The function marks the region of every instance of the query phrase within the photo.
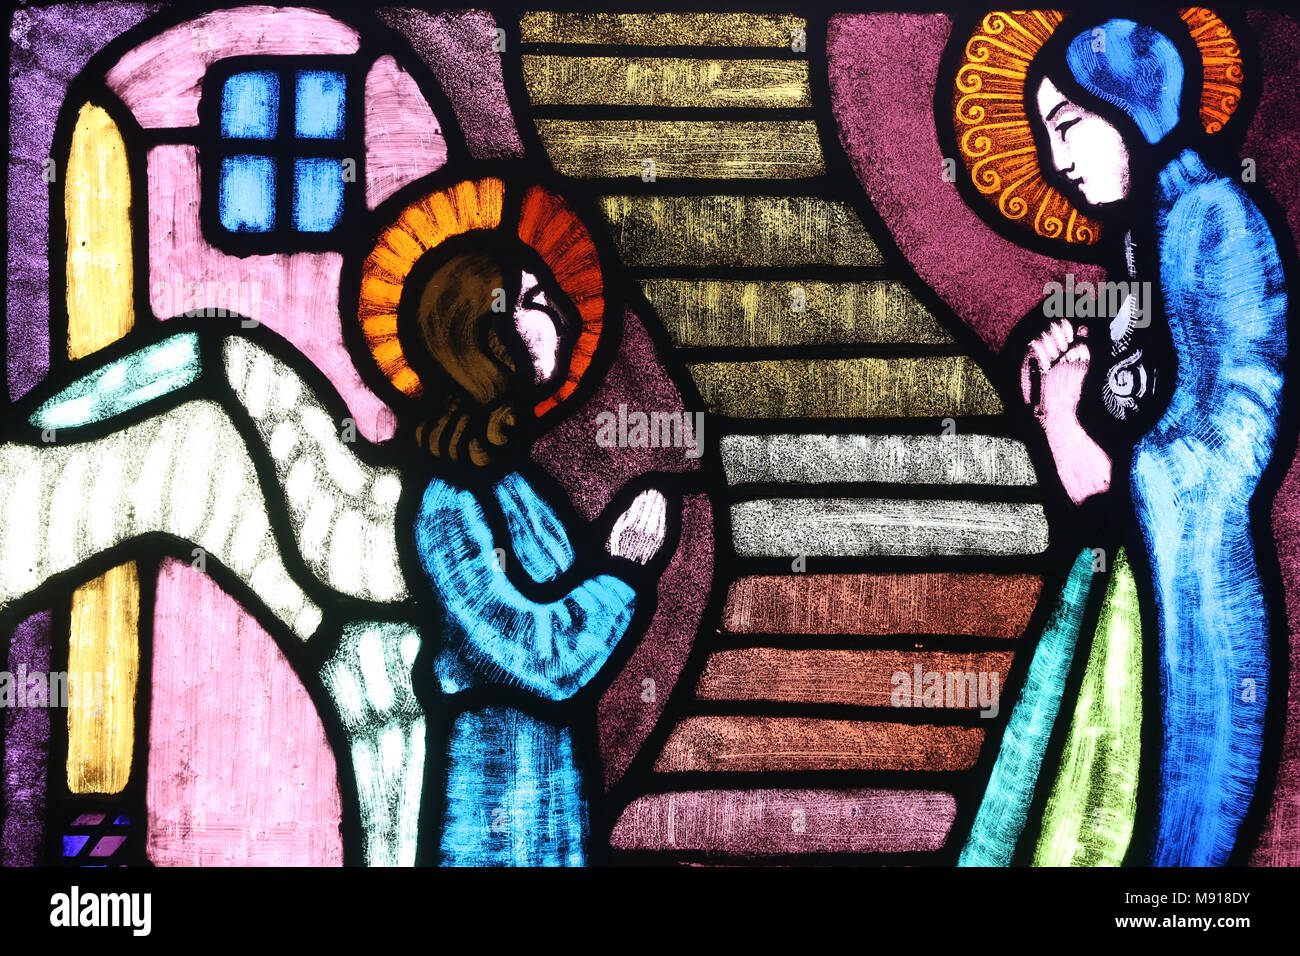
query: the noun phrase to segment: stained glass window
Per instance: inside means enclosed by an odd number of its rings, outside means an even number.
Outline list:
[[[347,68],[295,68],[291,62],[273,69],[241,70],[208,81],[208,91],[220,89],[219,134],[212,162],[216,169],[216,199],[219,225],[226,233],[251,234],[261,240],[256,248],[291,250],[340,230],[349,206],[356,203],[359,117],[347,117],[356,100],[349,102]]]

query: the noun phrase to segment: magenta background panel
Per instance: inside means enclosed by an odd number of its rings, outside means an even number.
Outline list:
[[[700,460],[687,458],[682,448],[663,447],[657,448],[602,447],[595,442],[599,429],[598,416],[607,411],[617,415],[620,403],[626,405],[628,414],[636,411],[680,413],[686,409],[682,394],[672,381],[642,320],[629,309],[624,315],[622,338],[609,370],[588,401],[536,441],[532,449],[533,458],[562,482],[580,513],[589,520],[596,517],[629,480],[651,471],[680,472],[698,470]]]
[[[603,412],[617,413],[621,403],[628,411],[681,413],[686,407],[680,391],[673,382],[642,320],[630,309],[625,312],[621,341],[606,376],[583,405],[533,444],[533,458],[562,483],[578,511],[589,520],[597,517],[623,486],[649,472],[677,473],[698,470],[700,460],[687,458],[682,448],[601,447],[594,439],[598,432],[597,417]],[[597,718],[606,786],[616,784],[653,728],[684,665],[707,603],[713,572],[712,506],[706,496],[684,497],[681,540],[658,585],[658,608],[633,655],[602,696]],[[653,694],[645,692],[644,680],[653,680]]]
[[[416,9],[385,7],[377,10],[378,16],[407,40],[436,77],[456,116],[471,156],[483,159],[521,157],[524,151],[511,113],[502,75],[500,54],[491,50],[496,34],[496,21],[490,13],[473,10],[447,11],[436,14]]]
[[[706,495],[695,495],[682,498],[682,525],[680,541],[658,584],[658,607],[631,657],[601,697],[598,709],[599,742],[606,787],[611,787],[619,781],[657,723],[693,646],[710,593],[715,548],[712,505]]]
[[[43,863],[43,846],[47,831],[47,771],[53,710],[47,708],[14,707],[1,710],[3,730],[3,799],[0,803],[0,866],[35,866]],[[9,642],[7,670],[16,675],[24,668],[28,674],[35,672],[49,674],[52,648],[51,636],[52,612],[44,611],[31,616],[16,627]]]
[[[835,16],[829,21],[827,43],[831,105],[839,127],[839,138],[867,195],[915,271],[990,348],[1000,350],[1013,326],[1041,301],[1045,282],[1062,281],[1065,272],[1073,272],[1077,281],[1099,282],[1106,277],[1099,267],[1067,262],[1032,253],[994,232],[963,200],[955,185],[942,179],[943,155],[935,129],[933,106],[939,62],[951,29],[948,17],[940,14],[881,14]]]
[[[1290,673],[1281,759],[1269,811],[1251,862],[1257,865],[1300,866],[1300,460],[1291,448],[1278,448],[1292,461],[1275,498],[1272,511],[1273,529],[1283,576],[1290,644]],[[1295,186],[1300,174],[1300,26],[1292,18],[1278,13],[1259,11],[1248,14],[1248,22],[1259,40],[1262,71],[1261,103],[1248,129],[1239,155],[1255,159],[1260,180],[1282,208],[1293,238],[1300,235],[1300,199]]]

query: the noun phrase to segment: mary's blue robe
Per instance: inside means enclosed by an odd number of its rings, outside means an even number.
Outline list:
[[[1210,169],[1193,150],[1183,150],[1159,174],[1156,208],[1161,294],[1177,358],[1177,380],[1170,404],[1158,424],[1135,445],[1131,469],[1131,497],[1148,555],[1158,617],[1163,728],[1159,815],[1153,861],[1159,865],[1212,865],[1225,863],[1256,787],[1268,694],[1270,623],[1252,536],[1250,502],[1275,449],[1287,343],[1287,295],[1281,260],[1270,228],[1239,182]]]
[[[1194,149],[1184,148],[1163,163],[1151,190],[1129,201],[1148,222],[1134,223],[1156,243],[1160,310],[1170,336],[1176,373],[1167,408],[1132,448],[1128,487],[1136,527],[1154,600],[1157,619],[1142,628],[1155,636],[1161,695],[1161,752],[1142,752],[1140,760],[1159,762],[1159,792],[1151,860],[1158,865],[1221,865],[1227,862],[1257,788],[1267,704],[1272,626],[1258,565],[1251,508],[1264,471],[1275,454],[1287,347],[1288,297],[1281,257],[1270,226],[1237,177],[1211,168]],[[1008,863],[1027,817],[1075,641],[1089,577],[1086,553],[1076,563],[1032,663],[1030,677],[1011,717],[990,784],[961,858],[965,865]],[[1146,142],[1128,142],[1130,155],[1145,158],[1195,117],[1180,117],[1185,70],[1176,46],[1156,29],[1119,18],[1075,35],[1065,55],[1070,75],[1088,94],[1126,114]]]

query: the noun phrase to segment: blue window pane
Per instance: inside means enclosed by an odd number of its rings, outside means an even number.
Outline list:
[[[342,73],[330,71],[299,71],[297,75],[295,124],[297,136],[304,138],[333,139],[340,138],[343,134],[345,119],[346,80]]]
[[[267,232],[275,227],[276,162],[267,156],[235,155],[222,160],[219,194],[219,211],[221,224],[230,232]]]
[[[276,135],[279,104],[279,76],[272,72],[247,72],[232,75],[225,82],[222,98],[222,136],[228,138],[245,138],[270,139]]]
[[[339,159],[295,159],[294,176],[294,218],[295,228],[303,232],[326,232],[334,228],[341,218],[344,192],[343,165]]]

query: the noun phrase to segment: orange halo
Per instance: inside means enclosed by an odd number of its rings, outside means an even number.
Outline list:
[[[358,311],[364,340],[380,371],[402,393],[415,399],[423,395],[423,384],[407,358],[398,335],[398,310],[404,284],[418,260],[445,240],[472,230],[500,228],[506,188],[502,180],[492,177],[460,183],[429,194],[411,203],[381,234],[362,267]],[[534,414],[541,416],[573,393],[591,363],[602,330],[605,306],[602,273],[596,248],[586,227],[562,198],[538,185],[529,188],[522,199],[517,235],[540,255],[579,314],[582,326],[571,354],[569,368],[554,392],[535,405]]]
[[[1098,242],[1101,227],[1043,179],[1024,103],[1024,86],[1031,61],[1064,17],[1058,10],[990,12],[980,22],[967,41],[954,80],[953,113],[958,149],[974,187],[1008,220],[1031,230],[1039,236],[1085,246]],[[1220,131],[1240,103],[1243,73],[1240,49],[1227,25],[1209,9],[1194,7],[1179,10],[1201,54],[1204,75],[1199,117],[1207,134]]]
[[[1201,54],[1203,67],[1203,85],[1199,112],[1203,127],[1210,134],[1220,131],[1239,105],[1244,81],[1243,62],[1239,45],[1228,27],[1217,15],[1207,8],[1193,7],[1180,10],[1180,16],[1188,25],[1193,39]]]
[[[408,361],[398,336],[398,309],[404,284],[415,264],[423,255],[449,237],[477,229],[495,229],[500,223],[505,187],[500,179],[486,178],[475,181],[465,181],[446,189],[430,193],[406,207],[394,223],[383,231],[362,267],[358,311],[364,339],[379,369],[398,390],[409,397],[419,397],[423,392],[422,382]]]
[[[522,203],[518,232],[520,239],[537,251],[577,310],[582,321],[582,328],[574,344],[567,373],[555,391],[535,406],[535,414],[541,416],[573,393],[592,361],[602,328],[605,306],[603,277],[596,248],[586,227],[562,198],[538,186],[533,186],[526,194]]]

